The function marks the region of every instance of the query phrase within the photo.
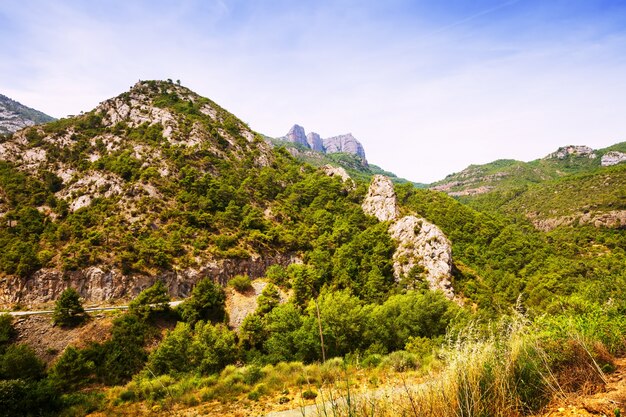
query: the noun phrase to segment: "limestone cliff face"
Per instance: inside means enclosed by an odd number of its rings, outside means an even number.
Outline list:
[[[394,264],[394,275],[397,280],[409,274],[414,267],[421,266],[425,271],[425,276],[432,290],[441,290],[450,299],[454,298],[454,292],[450,282],[452,266],[451,243],[439,228],[424,219],[413,216],[406,216],[392,224],[389,230],[390,234],[398,243],[398,247],[393,256]]]
[[[350,133],[347,134],[336,136],[329,138],[323,140],[324,147],[327,153],[333,153],[342,152],[354,154],[360,157],[365,160],[365,152],[360,142]]]
[[[319,134],[318,134],[314,132],[311,132],[307,134],[306,138],[309,145],[314,151],[320,152],[324,153],[325,151],[323,141]]]
[[[362,205],[363,210],[366,214],[374,216],[380,221],[387,221],[396,220],[399,215],[393,184],[390,179],[381,175],[375,175],[372,180],[366,197]]]
[[[303,127],[296,124],[289,130],[284,139],[290,142],[305,146],[306,147],[311,147],[307,141],[307,136]]]
[[[156,275],[123,274],[119,269],[107,267],[103,265],[90,267],[77,271],[67,272],[51,269],[41,269],[27,279],[16,277],[5,277],[0,286],[0,306],[6,308],[19,303],[24,306],[41,304],[55,301],[63,290],[69,287],[75,288],[86,302],[90,303],[114,300],[130,300],[158,280],[163,281],[172,297],[184,298],[190,295],[193,288],[200,279],[208,277],[225,286],[229,279],[236,275],[246,274],[253,279],[263,277],[267,268],[275,264],[286,266],[292,263],[301,263],[300,259],[292,255],[276,255],[237,260],[222,259],[207,263],[196,269],[188,269],[176,271],[169,271]]]
[[[393,184],[389,178],[377,174],[372,181],[362,207],[365,213],[374,216],[381,221],[392,221],[389,230],[389,234],[399,244],[393,256],[394,277],[398,280],[407,275],[416,267],[421,267],[431,290],[440,290],[450,299],[454,299],[454,292],[451,284],[452,268],[451,243],[438,227],[422,218],[410,215],[400,218]]]

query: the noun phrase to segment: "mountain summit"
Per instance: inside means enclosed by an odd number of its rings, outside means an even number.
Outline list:
[[[305,130],[302,126],[295,124],[286,135],[279,139],[300,145],[318,152],[328,154],[341,152],[355,155],[362,159],[363,163],[367,166],[367,161],[364,149],[361,143],[350,133],[345,134],[323,139],[317,133],[313,132],[306,134]]]
[[[49,122],[55,119],[41,112],[23,105],[18,102],[0,94],[0,135],[5,134],[13,133],[25,127]]]

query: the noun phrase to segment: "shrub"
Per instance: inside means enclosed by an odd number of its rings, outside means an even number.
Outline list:
[[[417,368],[419,364],[417,358],[414,354],[409,353],[405,351],[397,351],[388,355],[383,362],[385,366],[387,366],[397,372],[404,372],[413,369]]]
[[[15,337],[16,333],[13,324],[13,317],[9,314],[0,314],[0,348],[11,342],[11,340]]]
[[[3,379],[19,379],[36,381],[43,377],[45,368],[45,364],[36,355],[29,346],[21,345],[13,345],[9,346],[0,361],[0,370]]]
[[[48,377],[52,385],[56,388],[63,391],[73,391],[89,383],[93,374],[95,367],[94,363],[86,358],[84,354],[74,347],[69,346],[51,369]]]
[[[302,395],[302,398],[309,400],[315,399],[317,397],[317,393],[314,391],[310,389],[306,389],[308,390],[303,391],[301,395]]]
[[[233,287],[237,292],[243,293],[252,289],[251,280],[247,275],[238,275],[229,280],[229,285]]]
[[[65,326],[74,326],[80,324],[86,318],[84,309],[80,301],[79,293],[74,288],[68,288],[62,292],[55,304],[55,306],[52,318],[54,324]]]

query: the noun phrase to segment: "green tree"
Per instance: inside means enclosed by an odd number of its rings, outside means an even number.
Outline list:
[[[191,297],[184,301],[178,308],[179,313],[183,320],[193,325],[200,320],[215,322],[223,322],[226,316],[225,307],[225,293],[222,287],[214,282],[208,277],[199,281],[194,288],[192,292]]]
[[[165,313],[170,311],[169,303],[170,299],[167,289],[162,281],[157,280],[152,286],[142,291],[129,305],[129,312],[135,315],[145,321],[153,318],[159,314]]]
[[[54,323],[63,326],[74,326],[84,321],[86,317],[84,309],[81,303],[79,294],[74,288],[68,288],[63,291],[55,303],[55,307],[52,318]]]
[[[21,344],[18,344],[9,346],[0,361],[0,371],[3,379],[20,379],[34,381],[41,379],[44,375],[45,365],[42,360],[38,358],[34,352],[29,346]]]
[[[73,391],[89,383],[91,380],[95,367],[93,361],[88,360],[83,352],[69,345],[64,352],[54,365],[49,372],[48,378],[51,384],[58,389],[66,392]]]
[[[268,313],[273,309],[280,304],[280,294],[276,286],[270,283],[271,284],[266,285],[261,294],[257,300],[257,306],[256,313],[262,316]]]

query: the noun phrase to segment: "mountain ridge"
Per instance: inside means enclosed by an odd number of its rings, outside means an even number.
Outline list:
[[[49,122],[55,120],[54,118],[32,108],[26,106],[4,95],[0,94],[0,135],[4,135],[13,133],[25,127],[26,127]]]

